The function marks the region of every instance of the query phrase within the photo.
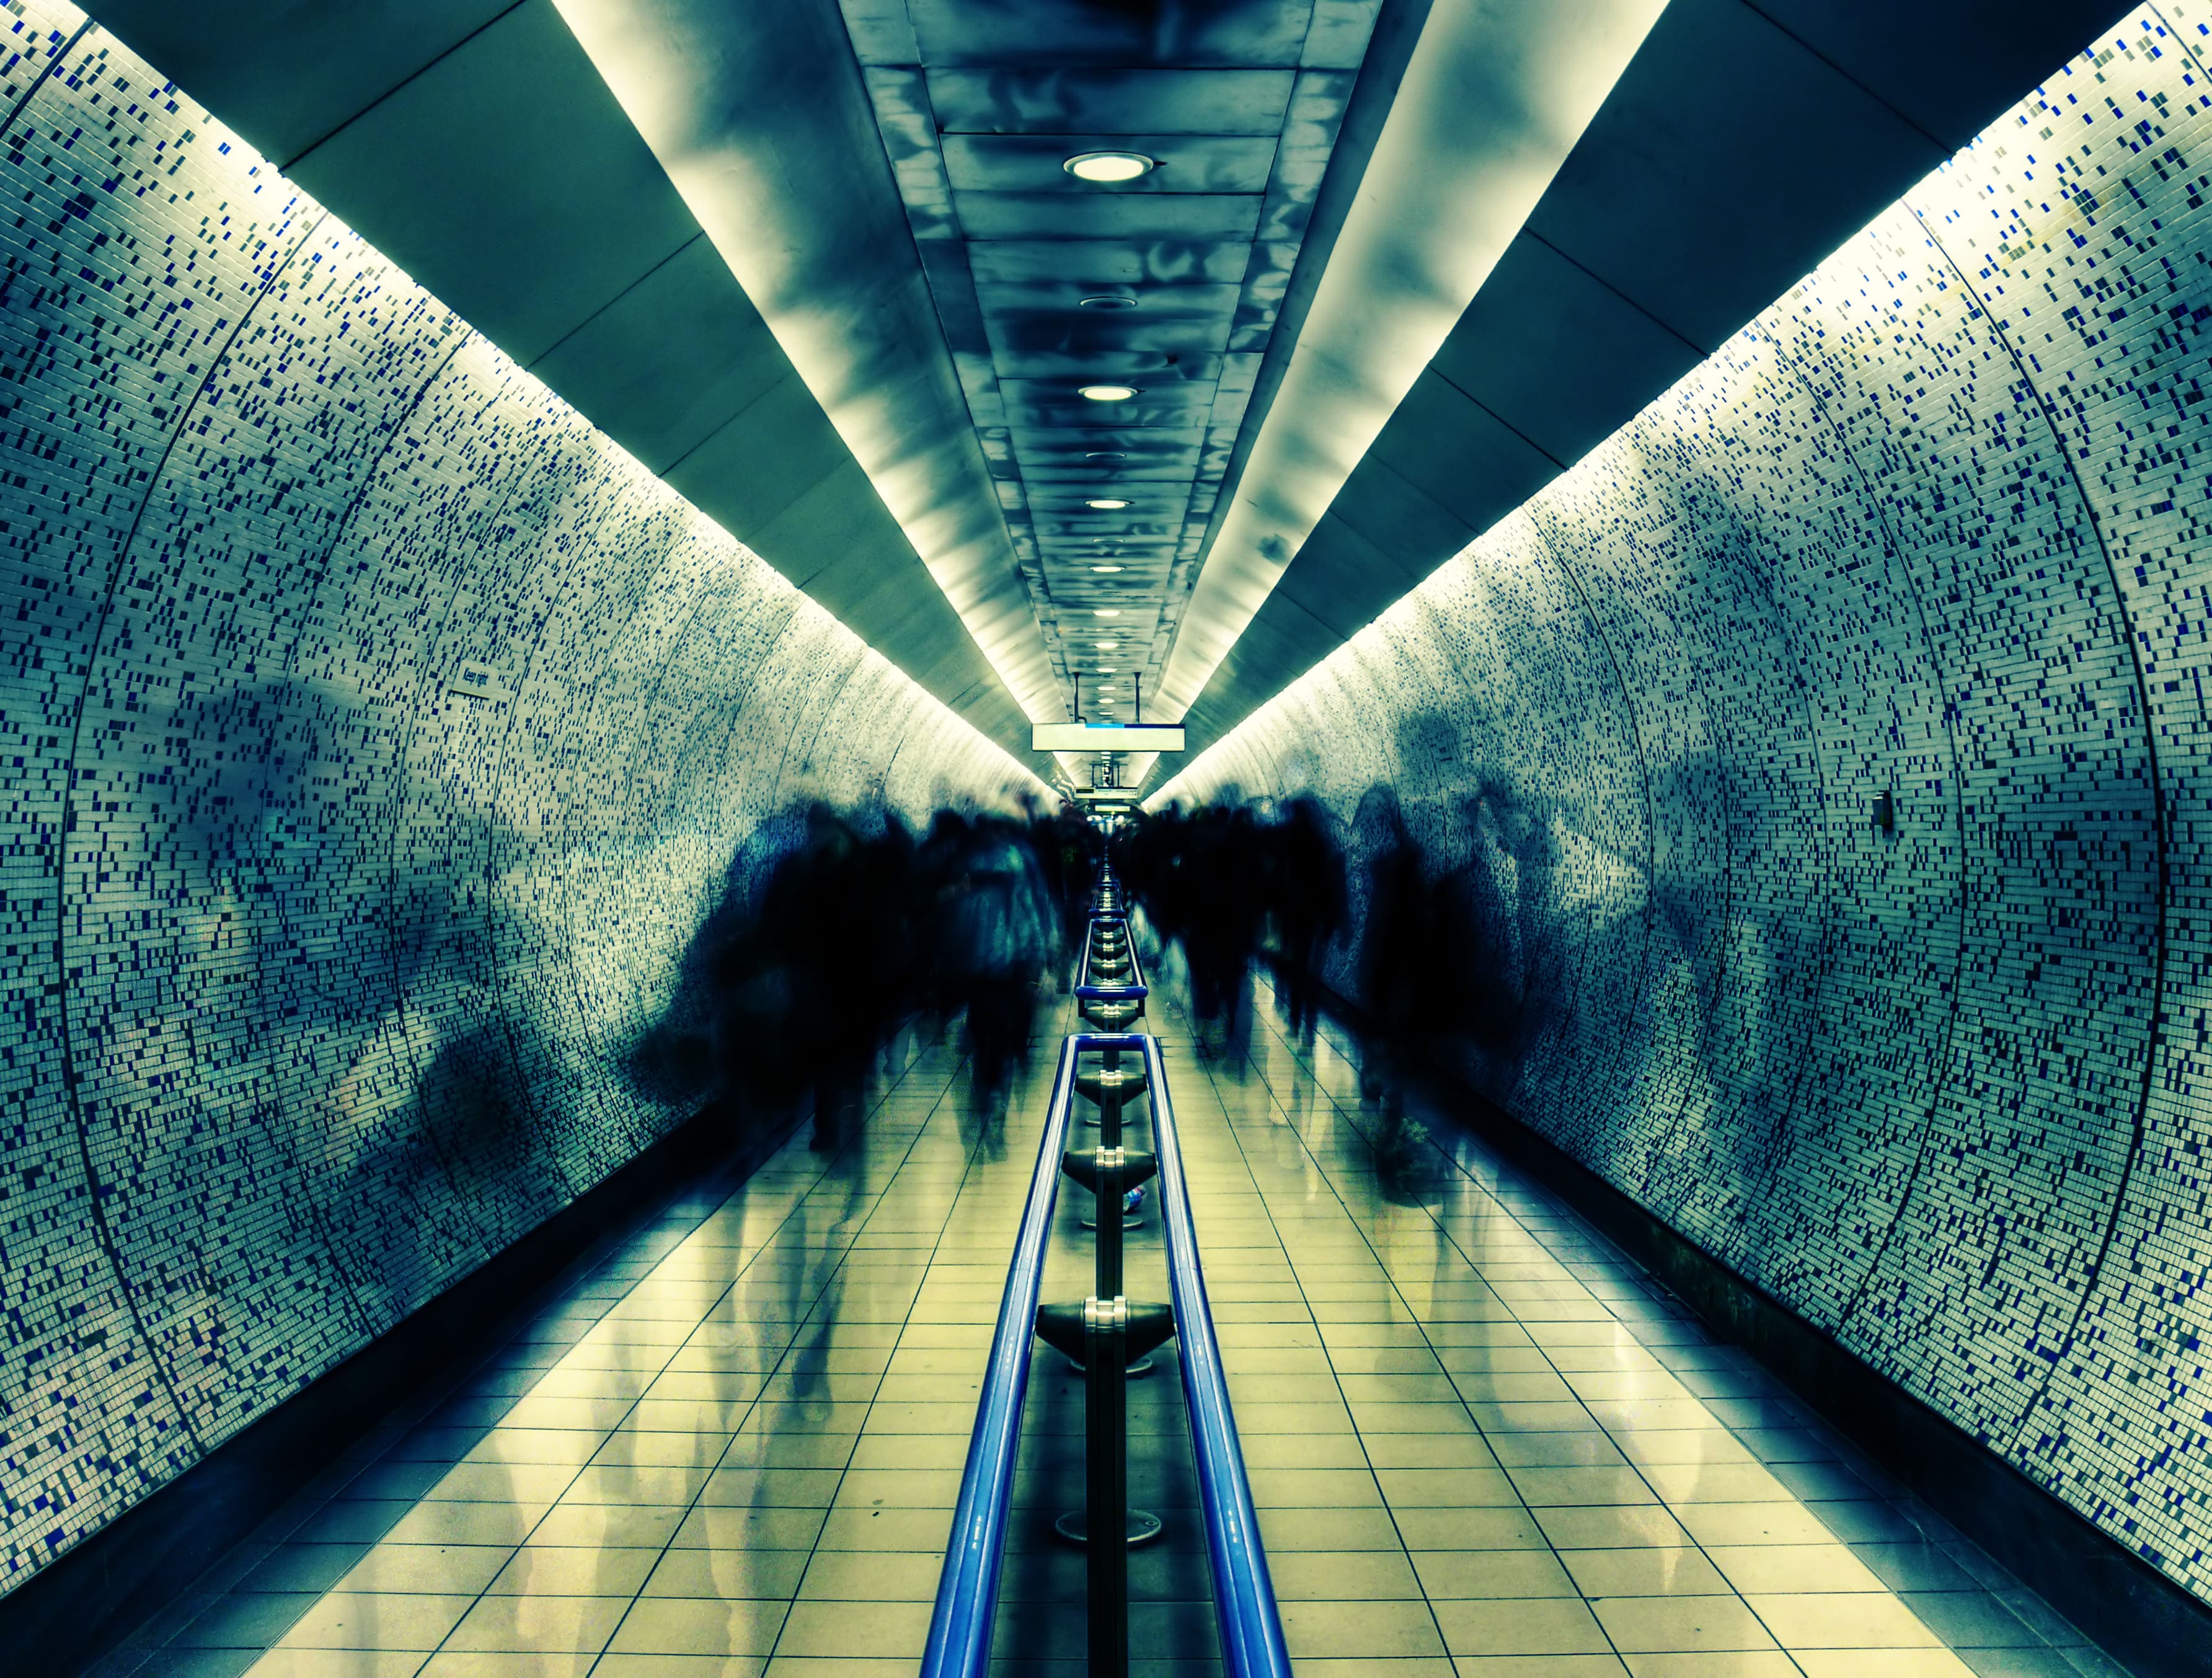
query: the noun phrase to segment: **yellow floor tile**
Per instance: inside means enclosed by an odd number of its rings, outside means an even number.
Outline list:
[[[609,1646],[610,1652],[714,1656],[750,1655],[764,1657],[771,1652],[790,1605],[781,1602],[741,1601],[721,1602],[686,1598],[655,1598],[637,1601],[619,1625]]]
[[[1821,1649],[1905,1649],[1940,1646],[1940,1640],[1895,1596],[1883,1593],[1756,1594],[1747,1597],[1783,1646],[1792,1651]]]
[[[1603,1597],[1592,1602],[1592,1609],[1615,1647],[1625,1655],[1635,1651],[1675,1652],[1767,1650],[1775,1646],[1775,1640],[1747,1603],[1733,1595]]]
[[[595,1653],[602,1649],[629,1605],[625,1597],[532,1596],[488,1596],[478,1602],[453,1631],[445,1647],[451,1650],[532,1651]]]
[[[437,1647],[471,1606],[475,1598],[468,1595],[391,1595],[336,1591],[325,1595],[285,1634],[281,1647],[347,1650],[417,1650],[427,1652]]]

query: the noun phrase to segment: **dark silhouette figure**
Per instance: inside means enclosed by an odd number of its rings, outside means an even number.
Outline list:
[[[778,866],[763,903],[762,930],[771,958],[788,977],[788,1043],[811,1069],[815,1097],[812,1146],[834,1151],[859,1117],[878,1022],[874,901],[875,871],[851,824],[819,803],[808,809],[802,847]]]
[[[1222,1051],[1231,1051],[1238,1041],[1249,964],[1256,948],[1264,910],[1261,832],[1250,810],[1216,807],[1205,811],[1191,825],[1180,871],[1187,893],[1182,909],[1182,939],[1190,973],[1194,1012],[1202,1031],[1218,1028]]]
[[[945,901],[942,947],[948,991],[966,1006],[972,1091],[976,1112],[988,1121],[1000,1116],[1015,1070],[1026,1063],[1038,981],[1056,948],[1058,915],[1025,835],[1011,823],[988,819],[976,824],[960,857],[958,874]]]
[[[1369,1018],[1363,1088],[1393,1118],[1403,1114],[1405,1080],[1426,1049],[1431,1023],[1445,1003],[1423,854],[1407,831],[1395,794],[1379,786],[1364,796],[1357,819],[1367,850],[1365,927],[1360,955],[1360,1000]]]
[[[1343,926],[1346,911],[1346,880],[1343,857],[1319,802],[1308,795],[1293,800],[1273,835],[1267,879],[1269,903],[1276,931],[1278,961],[1289,1026],[1300,1041],[1310,1043],[1315,1028],[1322,961]]]

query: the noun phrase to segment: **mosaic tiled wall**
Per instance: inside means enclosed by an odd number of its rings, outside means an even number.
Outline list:
[[[1467,1052],[1509,1108],[2200,1595],[2212,1598],[2212,3],[2176,0],[2101,42],[1841,251],[1693,375],[1191,768],[1170,794],[1317,792],[1362,854],[1388,824],[1372,786],[1387,782],[1460,899],[1481,905],[1492,994]],[[1336,951],[1338,983],[1354,982],[1357,944]]]
[[[684,945],[762,818],[806,793],[923,813],[939,797],[994,798],[1027,775],[621,453],[79,14],[46,0],[0,9],[0,174],[13,227],[0,222],[0,1590],[5,1590],[605,1176],[684,1116],[632,1086],[621,1051],[667,1005]]]

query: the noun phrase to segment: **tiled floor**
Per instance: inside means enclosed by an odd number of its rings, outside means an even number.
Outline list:
[[[1291,1650],[1300,1673],[1716,1678],[2118,1674],[2050,1612],[1810,1420],[1742,1357],[1716,1345],[1576,1220],[1463,1140],[1379,1134],[1340,1041],[1296,1049],[1263,1008],[1249,1055],[1201,1056],[1177,1015],[1159,1009],[1215,1313]],[[1043,1017],[1034,1073],[998,1131],[969,1116],[957,1056],[940,1045],[915,1057],[848,1154],[828,1164],[797,1143],[738,1190],[708,1184],[568,1280],[542,1316],[453,1393],[398,1417],[104,1667],[101,1677],[510,1678],[911,1674],[926,1626],[1064,1011]],[[1041,1349],[1032,1380],[995,1654],[1006,1675],[1081,1669],[1081,1559],[1049,1536],[1051,1516],[1081,1501],[1081,1383]],[[1132,1498],[1166,1519],[1164,1542],[1133,1554],[1133,1645],[1146,1678],[1217,1669],[1208,1583],[1172,1347],[1131,1391]],[[1045,1297],[1088,1292],[1087,1195],[1063,1191]],[[1164,1298],[1155,1218],[1132,1234],[1128,1292]]]
[[[1746,1356],[1711,1341],[1685,1311],[1571,1214],[1439,1120],[1395,1131],[1361,1103],[1352,1045],[1334,1032],[1296,1045],[1263,998],[1245,1045],[1218,1056],[1176,1055],[1176,1094],[1213,1306],[1292,1657],[1301,1675],[1458,1675],[1460,1678],[2063,1678],[2121,1672],[2046,1607],[1824,1427]]]

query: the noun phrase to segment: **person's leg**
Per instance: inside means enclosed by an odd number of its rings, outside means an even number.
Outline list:
[[[1003,1014],[994,983],[979,982],[970,991],[967,1010],[969,1044],[971,1061],[971,1090],[978,1112],[988,1111],[994,1105],[1006,1077],[1006,1052]]]

